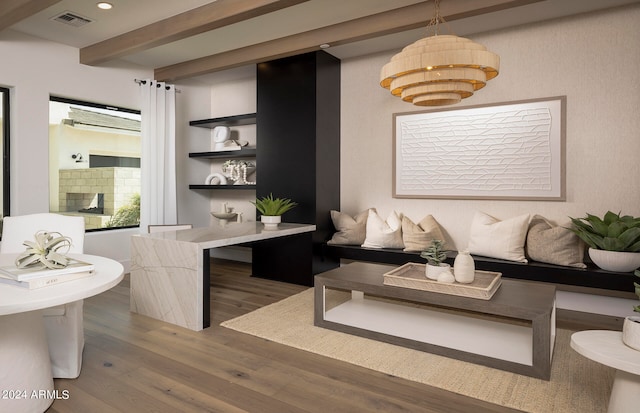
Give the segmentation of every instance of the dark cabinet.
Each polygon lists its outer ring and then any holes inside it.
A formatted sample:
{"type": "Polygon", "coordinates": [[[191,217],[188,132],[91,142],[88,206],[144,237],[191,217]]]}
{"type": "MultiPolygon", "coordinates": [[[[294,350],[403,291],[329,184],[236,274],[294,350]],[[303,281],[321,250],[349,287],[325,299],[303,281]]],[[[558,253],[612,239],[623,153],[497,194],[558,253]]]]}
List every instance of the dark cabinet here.
{"type": "Polygon", "coordinates": [[[329,210],[340,208],[340,60],[325,52],[319,51],[258,64],[257,69],[257,157],[259,161],[260,176],[256,189],[257,197],[267,196],[271,193],[276,197],[290,198],[300,205],[283,215],[283,222],[310,223],[317,225],[317,232],[296,237],[284,238],[277,242],[260,243],[253,246],[253,269],[254,275],[312,286],[314,274],[336,267],[338,263],[323,261],[319,252],[320,244],[329,239],[333,231],[329,210]],[[270,265],[274,256],[284,257],[280,265],[270,265]]]}

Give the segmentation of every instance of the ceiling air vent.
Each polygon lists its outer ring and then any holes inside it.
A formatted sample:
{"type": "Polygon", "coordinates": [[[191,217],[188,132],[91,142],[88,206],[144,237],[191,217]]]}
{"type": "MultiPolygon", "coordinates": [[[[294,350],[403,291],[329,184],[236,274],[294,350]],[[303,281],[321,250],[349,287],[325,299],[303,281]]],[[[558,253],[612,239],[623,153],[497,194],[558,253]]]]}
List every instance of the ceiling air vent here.
{"type": "Polygon", "coordinates": [[[79,14],[66,11],[63,13],[53,17],[51,20],[62,23],[72,26],[76,27],[80,27],[87,24],[93,22],[90,19],[79,15],[79,14]]]}

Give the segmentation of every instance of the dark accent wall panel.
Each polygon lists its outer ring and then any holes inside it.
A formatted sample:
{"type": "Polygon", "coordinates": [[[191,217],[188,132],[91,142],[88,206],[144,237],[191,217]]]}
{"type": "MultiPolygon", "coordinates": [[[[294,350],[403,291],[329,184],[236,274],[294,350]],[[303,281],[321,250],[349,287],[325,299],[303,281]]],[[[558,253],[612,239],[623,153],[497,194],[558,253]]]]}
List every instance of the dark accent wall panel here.
{"type": "MultiPolygon", "coordinates": [[[[257,163],[259,174],[256,191],[258,198],[272,194],[276,197],[290,198],[300,205],[283,215],[283,221],[288,222],[316,224],[317,228],[308,246],[290,245],[300,262],[308,261],[313,263],[310,274],[302,274],[310,270],[304,265],[298,265],[292,260],[283,268],[267,268],[266,245],[255,245],[253,249],[253,275],[279,279],[312,286],[314,274],[336,266],[336,262],[321,260],[314,252],[313,244],[322,243],[331,237],[334,229],[328,211],[340,208],[340,60],[322,51],[318,51],[259,64],[257,68],[257,163]]],[[[298,238],[289,242],[301,242],[298,238]]],[[[286,248],[286,241],[280,248],[286,248]]]]}

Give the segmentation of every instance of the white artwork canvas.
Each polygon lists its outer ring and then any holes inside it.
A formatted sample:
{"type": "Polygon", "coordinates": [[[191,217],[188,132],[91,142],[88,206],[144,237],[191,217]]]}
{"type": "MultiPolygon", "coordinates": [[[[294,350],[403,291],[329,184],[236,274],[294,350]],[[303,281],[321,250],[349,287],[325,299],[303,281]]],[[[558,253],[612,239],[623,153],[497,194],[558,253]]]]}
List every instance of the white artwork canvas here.
{"type": "Polygon", "coordinates": [[[564,136],[565,97],[444,110],[394,114],[394,198],[456,198],[564,200],[564,136]]]}

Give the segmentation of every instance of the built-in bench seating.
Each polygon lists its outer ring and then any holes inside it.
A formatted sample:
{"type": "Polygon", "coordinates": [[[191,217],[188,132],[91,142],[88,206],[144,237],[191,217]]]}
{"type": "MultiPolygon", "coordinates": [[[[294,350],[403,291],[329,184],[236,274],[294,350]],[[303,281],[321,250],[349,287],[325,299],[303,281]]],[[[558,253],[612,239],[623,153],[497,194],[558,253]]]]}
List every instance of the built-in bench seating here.
{"type": "MultiPolygon", "coordinates": [[[[619,273],[602,270],[592,265],[585,269],[561,266],[531,261],[527,263],[521,263],[473,255],[476,269],[480,270],[500,272],[503,277],[538,282],[553,283],[558,291],[608,297],[635,299],[633,282],[638,280],[632,273],[619,273]]],[[[408,262],[426,262],[418,252],[407,252],[395,249],[377,249],[348,245],[333,245],[323,244],[323,254],[327,257],[333,259],[364,261],[397,265],[402,265],[408,262]]],[[[577,314],[581,312],[563,311],[560,315],[566,321],[573,322],[580,327],[587,325],[592,328],[621,328],[623,318],[610,316],[598,317],[591,314],[587,317],[577,314]]],[[[453,265],[456,252],[449,252],[446,262],[453,265]]]]}

